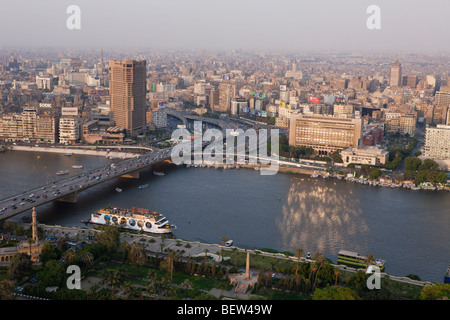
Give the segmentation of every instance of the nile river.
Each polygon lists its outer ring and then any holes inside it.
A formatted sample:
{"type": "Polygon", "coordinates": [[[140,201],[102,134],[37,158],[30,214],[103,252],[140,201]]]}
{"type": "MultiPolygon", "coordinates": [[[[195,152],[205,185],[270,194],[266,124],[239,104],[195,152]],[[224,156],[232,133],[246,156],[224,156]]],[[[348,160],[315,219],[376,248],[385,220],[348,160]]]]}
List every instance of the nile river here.
{"type": "MultiPolygon", "coordinates": [[[[166,176],[155,176],[150,169],[143,171],[139,179],[113,180],[78,194],[78,204],[52,203],[37,208],[38,220],[43,223],[77,226],[84,226],[80,221],[88,218],[96,209],[107,206],[140,207],[161,212],[178,227],[174,234],[178,238],[220,244],[220,238],[225,236],[234,240],[234,245],[243,248],[269,248],[293,252],[298,248],[303,248],[305,253],[319,251],[334,262],[340,249],[355,251],[363,255],[369,253],[386,260],[386,272],[398,276],[416,274],[423,280],[443,283],[443,276],[450,258],[450,193],[443,191],[416,191],[369,186],[335,179],[313,179],[305,175],[283,174],[264,176],[252,169],[228,170],[217,170],[210,168],[193,168],[176,167],[165,169],[166,176]],[[137,189],[140,184],[150,184],[147,189],[137,189]],[[116,187],[123,188],[123,193],[115,192],[116,187]]],[[[0,153],[0,199],[53,181],[59,178],[54,174],[60,170],[69,170],[72,174],[102,166],[110,161],[103,157],[74,155],[70,157],[60,154],[15,151],[0,153]],[[84,164],[84,169],[71,169],[72,164],[84,164]]],[[[31,214],[26,212],[15,219],[31,214]]]]}

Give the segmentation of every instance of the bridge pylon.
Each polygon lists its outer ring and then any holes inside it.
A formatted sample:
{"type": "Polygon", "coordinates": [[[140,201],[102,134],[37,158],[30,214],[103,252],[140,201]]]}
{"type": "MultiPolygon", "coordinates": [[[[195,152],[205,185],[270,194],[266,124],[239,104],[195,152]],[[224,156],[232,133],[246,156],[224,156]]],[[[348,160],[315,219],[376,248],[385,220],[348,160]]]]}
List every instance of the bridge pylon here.
{"type": "Polygon", "coordinates": [[[136,172],[133,172],[126,174],[120,176],[120,178],[127,178],[138,179],[139,177],[139,171],[134,171],[136,172]]]}

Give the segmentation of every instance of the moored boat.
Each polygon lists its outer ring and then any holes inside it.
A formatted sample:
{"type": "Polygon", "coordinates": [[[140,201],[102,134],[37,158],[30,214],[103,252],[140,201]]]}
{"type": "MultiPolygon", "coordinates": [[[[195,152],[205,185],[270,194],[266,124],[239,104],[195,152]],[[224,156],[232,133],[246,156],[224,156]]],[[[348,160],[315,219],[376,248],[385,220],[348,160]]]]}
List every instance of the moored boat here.
{"type": "Polygon", "coordinates": [[[69,173],[69,171],[65,171],[61,170],[62,171],[59,171],[55,174],[59,176],[61,175],[65,175],[69,173]]]}
{"type": "Polygon", "coordinates": [[[132,209],[118,208],[106,208],[98,210],[96,213],[91,214],[91,218],[90,223],[104,225],[115,225],[129,230],[142,231],[152,233],[163,234],[170,233],[176,229],[176,226],[172,224],[160,213],[155,211],[151,212],[147,209],[137,208],[133,207],[132,209]]]}
{"type": "Polygon", "coordinates": [[[144,184],[144,185],[139,186],[139,189],[144,189],[148,187],[148,184],[144,184]]]}
{"type": "Polygon", "coordinates": [[[156,175],[160,176],[164,176],[164,173],[163,172],[153,171],[153,174],[156,175]]]}
{"type": "Polygon", "coordinates": [[[379,271],[383,271],[385,267],[385,260],[375,258],[371,261],[369,262],[367,257],[359,255],[358,253],[345,250],[340,250],[338,253],[337,259],[337,263],[343,264],[346,265],[357,268],[365,268],[369,266],[367,265],[372,265],[376,266],[381,270],[379,271]]]}

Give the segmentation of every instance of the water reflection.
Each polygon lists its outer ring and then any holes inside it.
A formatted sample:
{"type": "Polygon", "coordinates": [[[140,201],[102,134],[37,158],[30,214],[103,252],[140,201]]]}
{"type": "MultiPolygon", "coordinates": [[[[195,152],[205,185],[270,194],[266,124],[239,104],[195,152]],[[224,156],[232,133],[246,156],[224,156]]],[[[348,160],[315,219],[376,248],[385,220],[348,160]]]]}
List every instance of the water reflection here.
{"type": "Polygon", "coordinates": [[[367,237],[363,235],[370,231],[363,217],[360,201],[352,195],[351,191],[342,183],[333,183],[321,180],[304,181],[304,179],[292,177],[286,204],[282,208],[281,219],[277,222],[282,239],[283,246],[294,250],[298,248],[311,252],[318,251],[322,253],[336,255],[340,249],[345,249],[357,251],[366,246],[367,237]],[[354,239],[363,239],[363,243],[354,243],[354,239]]]}

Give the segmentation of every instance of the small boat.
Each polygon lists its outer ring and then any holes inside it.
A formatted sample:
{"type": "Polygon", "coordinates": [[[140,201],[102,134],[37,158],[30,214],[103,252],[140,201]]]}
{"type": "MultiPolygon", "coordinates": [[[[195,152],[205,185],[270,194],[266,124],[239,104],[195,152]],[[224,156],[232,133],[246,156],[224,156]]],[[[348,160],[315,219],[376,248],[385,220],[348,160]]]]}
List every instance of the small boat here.
{"type": "Polygon", "coordinates": [[[83,165],[73,165],[72,168],[76,169],[80,169],[83,168],[83,165]]]}
{"type": "Polygon", "coordinates": [[[118,192],[122,192],[123,190],[120,188],[119,188],[114,189],[118,192]]]}
{"type": "Polygon", "coordinates": [[[69,171],[59,171],[55,174],[59,176],[61,175],[65,175],[69,173],[69,171]]]}
{"type": "Polygon", "coordinates": [[[144,185],[139,186],[139,189],[144,189],[148,187],[148,184],[144,184],[144,185]]]}
{"type": "Polygon", "coordinates": [[[164,173],[163,172],[153,171],[153,174],[156,175],[160,176],[164,176],[164,173]]]}
{"type": "Polygon", "coordinates": [[[233,245],[233,240],[229,240],[225,242],[225,246],[229,247],[233,245]]]}
{"type": "Polygon", "coordinates": [[[65,156],[69,156],[69,157],[73,155],[71,153],[67,153],[66,155],[65,153],[65,156]]]}

